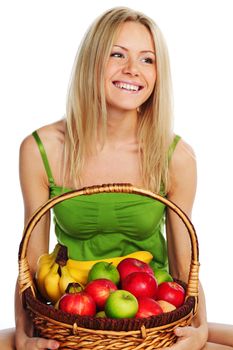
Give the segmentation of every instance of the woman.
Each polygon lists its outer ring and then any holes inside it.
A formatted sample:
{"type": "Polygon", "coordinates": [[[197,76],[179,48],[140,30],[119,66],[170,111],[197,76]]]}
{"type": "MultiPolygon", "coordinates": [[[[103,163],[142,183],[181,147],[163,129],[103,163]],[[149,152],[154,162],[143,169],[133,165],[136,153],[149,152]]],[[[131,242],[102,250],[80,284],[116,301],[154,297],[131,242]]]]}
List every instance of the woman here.
{"type": "MultiPolygon", "coordinates": [[[[183,209],[190,218],[196,189],[196,166],[194,153],[191,147],[172,132],[172,109],[169,61],[165,43],[161,32],[151,19],[142,14],[126,8],[114,8],[98,18],[88,31],[76,58],[68,95],[66,119],[43,127],[23,141],[20,150],[20,178],[25,207],[25,222],[39,206],[51,197],[74,188],[109,183],[129,183],[165,195],[183,209]]],[[[104,218],[102,228],[104,234],[91,232],[89,237],[82,237],[83,232],[79,233],[80,237],[68,236],[60,223],[61,217],[55,213],[55,229],[58,240],[67,246],[71,256],[88,260],[107,256],[109,251],[116,255],[125,255],[133,245],[138,249],[147,248],[147,240],[156,243],[155,251],[159,252],[156,263],[161,266],[167,266],[167,250],[160,225],[163,221],[163,212],[156,228],[156,235],[149,232],[149,237],[137,237],[128,232],[119,233],[107,243],[104,238],[109,232],[104,218]],[[122,244],[124,240],[133,244],[122,244]],[[83,249],[75,250],[75,245],[83,249]]],[[[183,350],[214,349],[222,350],[233,349],[232,326],[207,325],[204,294],[200,285],[199,309],[192,326],[176,330],[179,341],[169,349],[183,350]]],[[[184,228],[179,219],[168,210],[166,224],[167,242],[170,272],[173,276],[182,280],[187,280],[190,257],[189,241],[184,228]]],[[[16,331],[2,331],[1,343],[5,349],[29,350],[40,349],[56,349],[60,345],[56,341],[33,337],[32,327],[23,310],[16,287],[16,331]]],[[[29,242],[28,257],[32,273],[35,273],[37,258],[48,250],[50,218],[48,213],[36,227],[29,242]]],[[[118,196],[111,210],[109,203],[101,202],[100,207],[108,208],[110,215],[116,208],[123,212],[121,206],[122,197],[118,196]]],[[[90,204],[92,212],[99,204],[99,198],[90,204]]],[[[82,203],[78,200],[77,213],[82,203]]]]}

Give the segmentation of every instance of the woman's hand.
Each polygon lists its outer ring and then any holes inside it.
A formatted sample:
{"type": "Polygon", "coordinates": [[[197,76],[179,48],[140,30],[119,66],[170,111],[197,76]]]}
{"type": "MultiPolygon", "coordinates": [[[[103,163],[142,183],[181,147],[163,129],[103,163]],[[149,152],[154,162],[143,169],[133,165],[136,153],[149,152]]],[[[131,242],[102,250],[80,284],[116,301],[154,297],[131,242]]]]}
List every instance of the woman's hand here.
{"type": "Polygon", "coordinates": [[[207,341],[208,334],[208,330],[207,325],[205,326],[201,326],[197,328],[191,326],[183,327],[178,327],[174,332],[178,338],[177,342],[172,346],[170,347],[163,348],[160,350],[191,350],[189,349],[196,350],[201,350],[204,346],[207,341]]]}
{"type": "Polygon", "coordinates": [[[59,347],[59,342],[55,341],[56,340],[42,338],[36,337],[25,337],[24,341],[22,343],[22,338],[19,345],[16,344],[16,350],[41,350],[54,349],[58,349],[59,347]]]}

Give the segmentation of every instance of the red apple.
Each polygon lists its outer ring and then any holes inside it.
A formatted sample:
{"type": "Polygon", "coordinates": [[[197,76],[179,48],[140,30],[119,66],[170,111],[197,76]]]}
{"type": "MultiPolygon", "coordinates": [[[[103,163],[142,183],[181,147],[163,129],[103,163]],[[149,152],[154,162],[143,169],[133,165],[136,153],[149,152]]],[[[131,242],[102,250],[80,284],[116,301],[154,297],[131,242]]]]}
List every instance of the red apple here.
{"type": "Polygon", "coordinates": [[[60,299],[59,304],[59,309],[60,309],[71,314],[76,314],[82,316],[86,315],[87,316],[94,316],[96,313],[96,306],[92,296],[83,291],[75,293],[67,293],[63,295],[60,299]]]}
{"type": "Polygon", "coordinates": [[[146,272],[153,276],[154,276],[154,273],[152,268],[146,263],[138,259],[134,258],[126,258],[122,260],[121,261],[117,266],[117,268],[120,274],[121,281],[126,278],[126,276],[134,272],[146,272]]]}
{"type": "Polygon", "coordinates": [[[91,295],[95,302],[97,307],[99,310],[103,310],[105,305],[105,303],[110,294],[111,293],[116,290],[117,290],[117,286],[110,280],[106,279],[95,279],[97,280],[90,281],[86,286],[84,290],[86,292],[90,295],[91,295]]]}
{"type": "Polygon", "coordinates": [[[105,313],[107,317],[114,318],[131,318],[135,317],[136,314],[138,309],[138,302],[135,296],[133,295],[129,292],[125,290],[119,290],[112,292],[108,298],[105,305],[105,313]]]}
{"type": "Polygon", "coordinates": [[[158,292],[157,299],[162,300],[164,300],[170,303],[176,307],[177,307],[181,306],[184,302],[185,298],[185,291],[183,287],[179,284],[175,282],[162,282],[158,287],[158,292]]]}
{"type": "Polygon", "coordinates": [[[145,272],[134,272],[130,274],[126,277],[126,278],[122,280],[122,289],[126,290],[132,293],[136,298],[141,297],[148,297],[155,298],[155,300],[157,296],[158,286],[156,279],[151,275],[145,272]]]}
{"type": "Polygon", "coordinates": [[[140,317],[144,318],[163,313],[163,310],[159,303],[153,299],[148,297],[139,297],[138,300],[138,311],[136,315],[136,317],[140,317]]]}

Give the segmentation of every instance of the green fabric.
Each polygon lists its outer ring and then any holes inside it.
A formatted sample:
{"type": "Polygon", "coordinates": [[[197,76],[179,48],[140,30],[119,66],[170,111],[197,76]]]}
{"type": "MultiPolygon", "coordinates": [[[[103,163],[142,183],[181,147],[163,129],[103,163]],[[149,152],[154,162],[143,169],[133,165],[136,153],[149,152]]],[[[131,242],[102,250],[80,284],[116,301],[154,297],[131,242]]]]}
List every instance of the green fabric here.
{"type": "Polygon", "coordinates": [[[179,135],[175,135],[175,136],[172,143],[171,144],[168,151],[168,162],[170,162],[172,155],[175,149],[177,144],[181,138],[179,135]]]}
{"type": "Polygon", "coordinates": [[[43,161],[46,172],[48,177],[49,183],[50,185],[54,185],[55,184],[54,181],[52,174],[52,173],[48,160],[47,155],[42,142],[36,130],[32,134],[35,139],[35,140],[37,144],[43,161]]]}
{"type": "MultiPolygon", "coordinates": [[[[165,209],[164,205],[150,198],[139,195],[118,193],[103,193],[81,196],[61,202],[54,207],[54,215],[55,231],[58,241],[68,247],[68,253],[70,258],[80,260],[92,260],[110,257],[121,256],[131,253],[138,250],[148,250],[152,253],[158,266],[165,267],[167,264],[167,252],[166,243],[163,233],[164,213],[165,209]]],[[[62,193],[61,187],[53,187],[51,190],[51,197],[62,193]]]]}
{"type": "MultiPolygon", "coordinates": [[[[168,263],[167,258],[167,244],[164,236],[165,206],[161,203],[151,198],[140,195],[119,193],[103,193],[99,194],[84,195],[63,201],[53,207],[55,230],[58,242],[67,246],[69,258],[80,260],[92,260],[110,257],[122,256],[140,250],[146,250],[151,252],[154,258],[154,262],[157,267],[167,268],[168,263]]],[[[57,187],[52,179],[50,183],[50,198],[68,192],[72,189],[57,187]]],[[[170,149],[169,155],[171,156],[180,137],[175,137],[170,149]]],[[[46,153],[44,148],[39,147],[44,161],[46,153]]],[[[44,162],[46,171],[51,168],[44,162]]],[[[48,174],[51,178],[51,170],[48,174]]]]}

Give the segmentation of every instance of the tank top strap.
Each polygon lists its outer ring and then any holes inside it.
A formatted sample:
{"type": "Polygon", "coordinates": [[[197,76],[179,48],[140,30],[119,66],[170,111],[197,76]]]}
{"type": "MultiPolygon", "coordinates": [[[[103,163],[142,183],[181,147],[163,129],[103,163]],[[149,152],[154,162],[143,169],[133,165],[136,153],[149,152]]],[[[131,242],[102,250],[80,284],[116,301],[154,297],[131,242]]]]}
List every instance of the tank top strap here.
{"type": "Polygon", "coordinates": [[[169,147],[168,154],[168,161],[169,163],[171,159],[174,151],[176,147],[177,144],[181,138],[182,137],[178,135],[174,135],[176,136],[174,137],[172,142],[169,147]]]}
{"type": "Polygon", "coordinates": [[[38,146],[43,162],[49,182],[50,186],[55,184],[51,169],[49,163],[45,149],[43,144],[36,130],[32,134],[38,146]]]}

